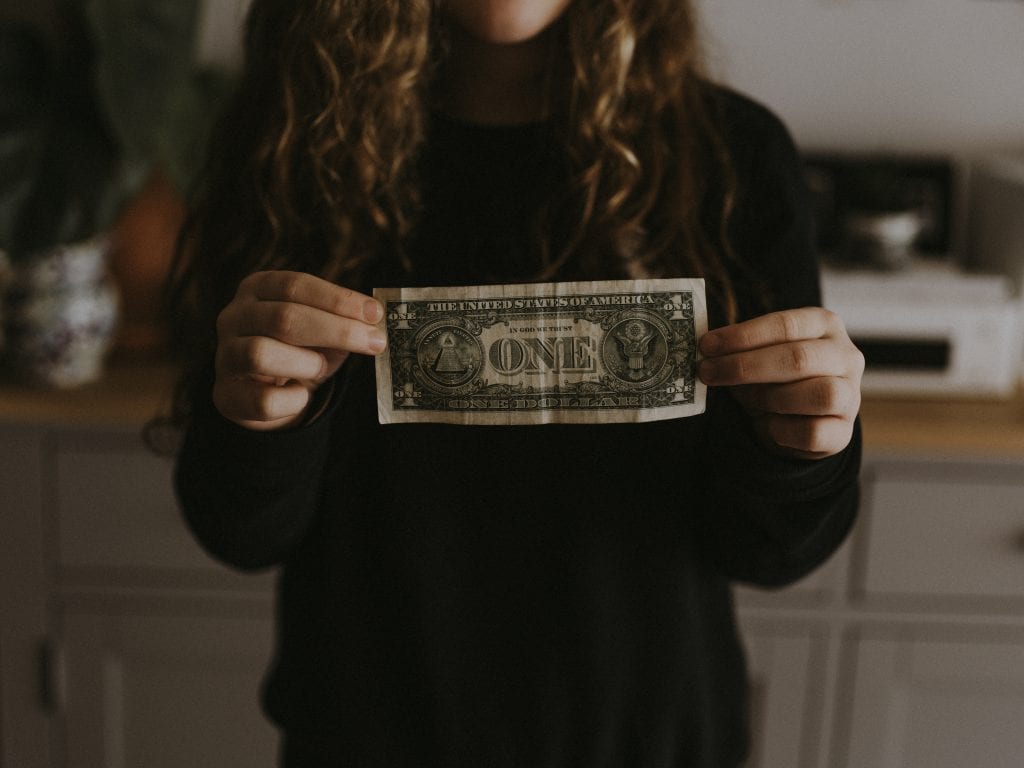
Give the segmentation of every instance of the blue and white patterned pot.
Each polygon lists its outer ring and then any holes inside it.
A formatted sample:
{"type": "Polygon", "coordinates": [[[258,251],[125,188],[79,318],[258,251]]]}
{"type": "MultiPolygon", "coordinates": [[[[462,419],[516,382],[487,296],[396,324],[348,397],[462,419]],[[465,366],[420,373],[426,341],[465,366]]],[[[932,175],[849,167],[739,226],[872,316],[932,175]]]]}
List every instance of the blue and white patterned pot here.
{"type": "Polygon", "coordinates": [[[102,375],[105,359],[113,344],[119,315],[120,299],[117,288],[107,269],[109,243],[106,238],[96,238],[38,253],[17,266],[4,310],[7,342],[7,356],[18,375],[34,384],[58,388],[70,388],[94,381],[102,375]]]}

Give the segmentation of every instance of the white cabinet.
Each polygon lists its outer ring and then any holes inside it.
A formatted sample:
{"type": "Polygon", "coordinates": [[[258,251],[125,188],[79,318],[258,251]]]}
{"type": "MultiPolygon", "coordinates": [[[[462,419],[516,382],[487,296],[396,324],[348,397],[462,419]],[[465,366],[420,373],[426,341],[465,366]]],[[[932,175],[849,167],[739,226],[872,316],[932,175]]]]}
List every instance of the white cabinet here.
{"type": "MultiPolygon", "coordinates": [[[[277,756],[276,734],[257,707],[260,684],[273,649],[273,575],[237,574],[207,558],[185,530],[171,492],[171,462],[147,452],[135,427],[0,426],[0,768],[154,768],[215,765],[224,768],[271,768],[277,756]]],[[[749,768],[1018,768],[1024,754],[1024,457],[963,461],[868,456],[861,518],[848,543],[823,567],[795,586],[779,591],[737,590],[737,602],[751,679],[754,746],[749,768]]]]}
{"type": "Polygon", "coordinates": [[[50,716],[40,693],[41,656],[47,634],[46,601],[48,583],[43,552],[41,439],[38,431],[30,429],[0,428],[0,767],[5,768],[50,768],[50,716]]]}
{"type": "Polygon", "coordinates": [[[747,623],[744,634],[750,682],[750,716],[754,740],[748,765],[752,768],[769,768],[773,766],[788,766],[792,768],[809,768],[816,765],[817,744],[820,737],[823,711],[821,705],[824,682],[827,638],[822,628],[811,625],[781,623],[768,620],[755,620],[747,623]]]}
{"type": "Polygon", "coordinates": [[[862,530],[858,588],[865,599],[891,604],[917,602],[968,610],[1004,608],[1024,612],[1024,466],[963,465],[945,466],[895,463],[878,468],[865,496],[872,513],[862,530]]]}
{"type": "Polygon", "coordinates": [[[271,768],[275,765],[276,735],[259,711],[257,696],[260,676],[271,653],[265,617],[199,615],[196,605],[180,607],[177,616],[170,607],[157,611],[68,608],[61,617],[66,671],[66,689],[63,709],[65,754],[63,764],[70,768],[133,768],[181,768],[185,766],[217,766],[221,768],[271,768]]]}
{"type": "Polygon", "coordinates": [[[917,625],[896,628],[871,626],[850,635],[853,666],[849,672],[848,735],[845,744],[837,743],[836,768],[964,768],[971,765],[987,768],[1020,768],[1024,759],[1024,628],[1002,633],[994,628],[965,629],[952,625],[931,627],[917,625]]]}
{"type": "Polygon", "coordinates": [[[851,538],[829,563],[803,582],[778,592],[738,591],[741,625],[751,662],[756,747],[750,768],[965,768],[1020,768],[1024,754],[1024,460],[975,460],[871,458],[865,467],[861,516],[851,538]]]}
{"type": "Polygon", "coordinates": [[[0,456],[17,465],[0,470],[3,495],[2,563],[13,572],[0,588],[5,613],[0,624],[0,767],[11,768],[174,768],[215,765],[221,768],[270,768],[276,763],[277,735],[259,710],[259,688],[273,648],[273,575],[238,575],[207,557],[187,532],[172,494],[170,459],[155,456],[142,444],[138,428],[0,428],[0,456]]]}

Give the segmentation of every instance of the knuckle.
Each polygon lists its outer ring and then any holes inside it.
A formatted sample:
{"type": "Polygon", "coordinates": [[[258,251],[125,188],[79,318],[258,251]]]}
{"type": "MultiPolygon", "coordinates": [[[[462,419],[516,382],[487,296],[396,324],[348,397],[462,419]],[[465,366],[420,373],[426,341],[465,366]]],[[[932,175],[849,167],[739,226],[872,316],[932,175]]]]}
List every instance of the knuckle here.
{"type": "Polygon", "coordinates": [[[843,320],[838,314],[831,310],[826,308],[820,308],[820,312],[827,328],[832,332],[841,331],[845,331],[845,326],[843,320]]]}
{"type": "Polygon", "coordinates": [[[788,348],[787,361],[790,370],[798,374],[805,374],[812,370],[814,365],[813,356],[808,346],[804,344],[793,344],[788,348]]]}
{"type": "Polygon", "coordinates": [[[803,438],[803,449],[811,453],[819,453],[829,451],[830,441],[829,431],[826,426],[826,422],[822,419],[810,419],[805,426],[803,438]]]}
{"type": "Polygon", "coordinates": [[[808,441],[808,451],[822,455],[832,455],[842,450],[849,442],[852,432],[852,422],[832,418],[814,420],[808,441]]]}
{"type": "Polygon", "coordinates": [[[801,335],[799,320],[795,312],[778,312],[776,316],[779,332],[782,338],[788,340],[799,339],[801,335]]]}
{"type": "Polygon", "coordinates": [[[236,291],[236,295],[255,293],[261,284],[266,278],[267,273],[262,271],[258,271],[246,275],[240,282],[236,291]]]}
{"type": "Polygon", "coordinates": [[[801,442],[795,433],[794,426],[794,419],[780,416],[769,419],[766,425],[766,430],[769,437],[775,444],[790,448],[799,448],[801,442]]]}
{"type": "Polygon", "coordinates": [[[268,321],[270,335],[280,339],[285,340],[293,337],[298,329],[300,321],[294,305],[289,303],[280,303],[271,310],[268,321]]]}
{"type": "Polygon", "coordinates": [[[857,347],[851,344],[850,357],[850,371],[859,378],[863,375],[866,367],[866,359],[864,353],[857,347]]]}
{"type": "Polygon", "coordinates": [[[255,337],[246,341],[241,350],[240,361],[246,372],[253,373],[258,373],[267,369],[269,353],[269,348],[268,340],[260,337],[255,337]]]}
{"type": "Polygon", "coordinates": [[[338,286],[336,291],[334,291],[334,299],[331,309],[334,314],[343,315],[349,311],[356,293],[353,289],[346,288],[342,286],[338,286]]]}
{"type": "Polygon", "coordinates": [[[300,274],[292,272],[281,273],[279,277],[279,293],[282,301],[292,303],[299,303],[302,292],[302,280],[300,274]]]}
{"type": "Polygon", "coordinates": [[[836,380],[829,378],[825,378],[816,381],[810,389],[810,398],[812,407],[816,413],[828,413],[835,409],[840,405],[842,398],[842,394],[836,380]]]}
{"type": "Polygon", "coordinates": [[[253,396],[252,409],[254,419],[265,421],[275,418],[276,414],[278,399],[276,388],[271,386],[265,386],[255,389],[253,396]]]}
{"type": "Polygon", "coordinates": [[[744,355],[740,354],[721,359],[717,364],[720,378],[726,381],[731,381],[740,384],[746,383],[751,373],[749,363],[744,355]]]}
{"type": "Polygon", "coordinates": [[[818,440],[818,419],[805,417],[779,417],[772,419],[768,427],[769,437],[778,445],[790,449],[806,452],[815,452],[818,440]]]}
{"type": "Polygon", "coordinates": [[[795,430],[795,444],[791,446],[810,453],[819,453],[827,449],[828,443],[828,432],[826,419],[818,418],[808,418],[800,421],[799,425],[795,430]]]}
{"type": "Polygon", "coordinates": [[[239,282],[236,289],[235,294],[237,296],[250,290],[258,279],[259,273],[253,272],[255,273],[250,273],[244,276],[239,282]]]}
{"type": "Polygon", "coordinates": [[[830,401],[826,412],[836,415],[842,416],[856,411],[859,405],[856,394],[846,382],[837,379],[831,380],[831,388],[830,401]]]}

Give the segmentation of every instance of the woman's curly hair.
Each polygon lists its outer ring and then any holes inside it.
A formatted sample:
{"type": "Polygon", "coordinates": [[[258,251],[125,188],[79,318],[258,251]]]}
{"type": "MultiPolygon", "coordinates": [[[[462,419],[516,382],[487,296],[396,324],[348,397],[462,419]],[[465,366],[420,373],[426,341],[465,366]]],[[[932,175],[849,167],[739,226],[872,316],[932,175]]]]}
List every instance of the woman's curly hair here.
{"type": "MultiPolygon", "coordinates": [[[[443,70],[446,45],[441,0],[254,0],[248,16],[242,79],[211,146],[210,165],[183,233],[170,293],[176,314],[194,318],[187,333],[191,347],[212,351],[214,320],[244,276],[256,270],[288,268],[310,272],[358,288],[371,261],[386,248],[400,253],[415,224],[419,198],[415,161],[426,136],[435,83],[443,70]]],[[[575,0],[557,26],[549,85],[551,130],[563,144],[568,167],[568,181],[543,208],[545,220],[536,227],[543,267],[536,279],[555,279],[570,266],[573,274],[606,278],[674,275],[703,276],[727,316],[734,315],[735,303],[725,267],[729,251],[725,235],[732,187],[730,163],[717,124],[711,86],[703,73],[694,10],[687,0],[575,0]]]]}

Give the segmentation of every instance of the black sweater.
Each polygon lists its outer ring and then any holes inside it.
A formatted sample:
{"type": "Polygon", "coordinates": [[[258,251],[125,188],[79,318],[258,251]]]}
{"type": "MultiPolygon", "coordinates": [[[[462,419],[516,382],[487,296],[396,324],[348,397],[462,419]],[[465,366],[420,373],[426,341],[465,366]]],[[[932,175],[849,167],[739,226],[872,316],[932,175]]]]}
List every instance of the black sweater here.
{"type": "MultiPolygon", "coordinates": [[[[639,425],[512,427],[377,424],[373,361],[352,357],[340,375],[328,411],[310,426],[269,434],[248,432],[219,417],[208,397],[201,399],[178,461],[176,485],[189,525],[209,553],[241,569],[280,565],[277,651],[264,690],[265,708],[296,746],[323,753],[321,765],[384,766],[655,768],[736,766],[747,750],[745,666],[734,623],[730,581],[781,586],[822,564],[844,538],[856,514],[860,433],[844,453],[820,462],[773,457],[754,440],[744,413],[726,392],[713,390],[703,416],[639,425]]],[[[438,119],[428,154],[424,225],[417,240],[415,284],[434,285],[519,280],[523,266],[517,242],[547,168],[549,150],[536,126],[485,129],[438,119]]],[[[797,152],[783,126],[767,110],[735,94],[722,93],[726,125],[741,190],[732,227],[733,246],[748,270],[736,280],[771,294],[775,309],[819,302],[810,225],[797,152]]],[[[746,301],[747,315],[761,312],[746,301]]]]}

